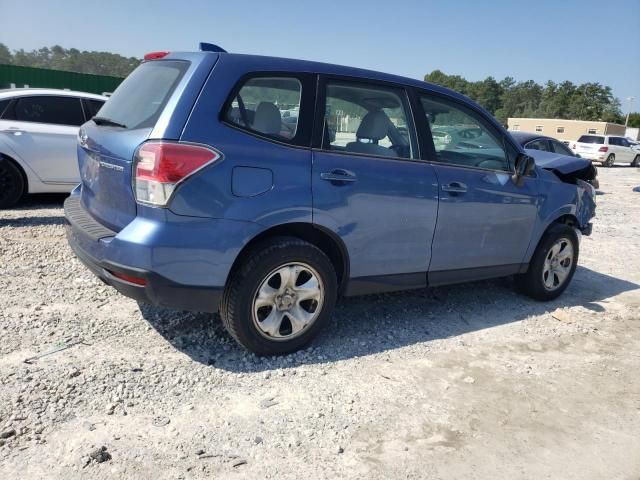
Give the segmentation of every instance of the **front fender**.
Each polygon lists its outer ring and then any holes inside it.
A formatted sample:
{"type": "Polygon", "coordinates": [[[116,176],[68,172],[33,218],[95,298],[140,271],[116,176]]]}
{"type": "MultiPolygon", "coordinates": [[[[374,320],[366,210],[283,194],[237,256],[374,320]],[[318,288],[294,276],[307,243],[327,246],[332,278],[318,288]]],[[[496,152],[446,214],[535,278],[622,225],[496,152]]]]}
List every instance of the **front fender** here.
{"type": "Polygon", "coordinates": [[[562,217],[570,216],[576,221],[578,230],[586,234],[590,234],[590,221],[595,215],[595,193],[590,185],[580,181],[577,185],[563,182],[551,172],[540,169],[540,203],[537,221],[532,234],[532,238],[528,248],[523,262],[529,262],[541,238],[550,225],[562,217]]]}

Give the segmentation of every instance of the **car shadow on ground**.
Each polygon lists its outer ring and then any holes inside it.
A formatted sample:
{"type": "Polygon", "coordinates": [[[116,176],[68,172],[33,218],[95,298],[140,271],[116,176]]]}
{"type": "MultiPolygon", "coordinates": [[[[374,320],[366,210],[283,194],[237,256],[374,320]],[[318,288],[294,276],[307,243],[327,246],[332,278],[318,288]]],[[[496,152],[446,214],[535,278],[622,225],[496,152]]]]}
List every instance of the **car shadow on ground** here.
{"type": "Polygon", "coordinates": [[[21,215],[22,211],[25,215],[12,218],[0,218],[0,228],[5,227],[42,226],[45,225],[63,225],[65,221],[62,209],[64,201],[68,196],[68,194],[34,194],[26,196],[18,205],[7,209],[0,210],[0,217],[6,212],[21,215]],[[50,209],[52,208],[60,208],[60,215],[32,216],[28,212],[44,209],[50,209]]]}
{"type": "Polygon", "coordinates": [[[419,343],[453,337],[470,332],[519,321],[531,316],[540,315],[564,307],[581,306],[593,312],[604,312],[607,299],[622,293],[640,288],[637,284],[599,273],[579,266],[572,283],[565,293],[556,300],[544,303],[535,301],[516,293],[509,278],[444,287],[342,299],[337,305],[333,320],[329,327],[302,352],[278,358],[260,358],[248,353],[234,342],[224,329],[217,315],[178,312],[148,305],[140,305],[143,316],[170,344],[197,362],[234,372],[257,372],[281,368],[292,368],[307,364],[331,362],[388,351],[419,343]]]}

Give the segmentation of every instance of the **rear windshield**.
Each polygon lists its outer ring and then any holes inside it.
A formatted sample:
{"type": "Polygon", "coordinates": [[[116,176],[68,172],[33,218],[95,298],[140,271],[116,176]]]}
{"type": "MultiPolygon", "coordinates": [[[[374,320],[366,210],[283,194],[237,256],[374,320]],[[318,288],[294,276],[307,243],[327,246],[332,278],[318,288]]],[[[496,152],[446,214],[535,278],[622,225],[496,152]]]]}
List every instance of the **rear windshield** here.
{"type": "Polygon", "coordinates": [[[114,122],[124,125],[127,129],[146,128],[153,127],[174,90],[189,66],[189,62],[180,60],[156,60],[143,63],[138,67],[126,78],[96,115],[114,122]]]}
{"type": "Polygon", "coordinates": [[[582,135],[578,140],[578,142],[582,143],[599,144],[605,144],[604,137],[600,136],[586,135],[582,135]]]}

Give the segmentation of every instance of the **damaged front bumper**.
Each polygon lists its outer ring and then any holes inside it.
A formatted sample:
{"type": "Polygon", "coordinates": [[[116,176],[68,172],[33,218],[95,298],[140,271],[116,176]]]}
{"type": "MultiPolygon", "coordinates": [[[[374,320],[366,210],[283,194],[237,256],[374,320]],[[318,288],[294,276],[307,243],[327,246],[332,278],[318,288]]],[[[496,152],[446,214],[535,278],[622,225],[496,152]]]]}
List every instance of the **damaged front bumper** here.
{"type": "Polygon", "coordinates": [[[591,220],[595,217],[596,209],[596,188],[591,184],[583,180],[577,179],[576,181],[576,185],[578,192],[576,210],[576,215],[579,225],[579,229],[582,234],[589,236],[592,232],[592,225],[591,220]]]}

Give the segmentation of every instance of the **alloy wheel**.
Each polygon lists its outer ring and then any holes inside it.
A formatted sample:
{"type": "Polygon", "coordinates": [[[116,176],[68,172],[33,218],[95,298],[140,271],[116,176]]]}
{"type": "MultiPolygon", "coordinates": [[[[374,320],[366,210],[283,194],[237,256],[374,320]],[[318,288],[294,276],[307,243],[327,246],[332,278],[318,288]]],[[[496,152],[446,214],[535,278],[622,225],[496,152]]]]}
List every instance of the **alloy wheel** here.
{"type": "Polygon", "coordinates": [[[570,240],[564,237],[558,239],[547,253],[542,272],[542,278],[545,289],[552,291],[563,285],[570,273],[574,262],[574,251],[573,246],[570,240]]]}
{"type": "Polygon", "coordinates": [[[278,267],[270,272],[263,280],[254,295],[252,309],[253,322],[259,333],[270,340],[283,341],[290,340],[300,335],[310,327],[318,317],[321,311],[324,298],[324,288],[320,275],[309,265],[302,263],[288,263],[278,267]]]}

